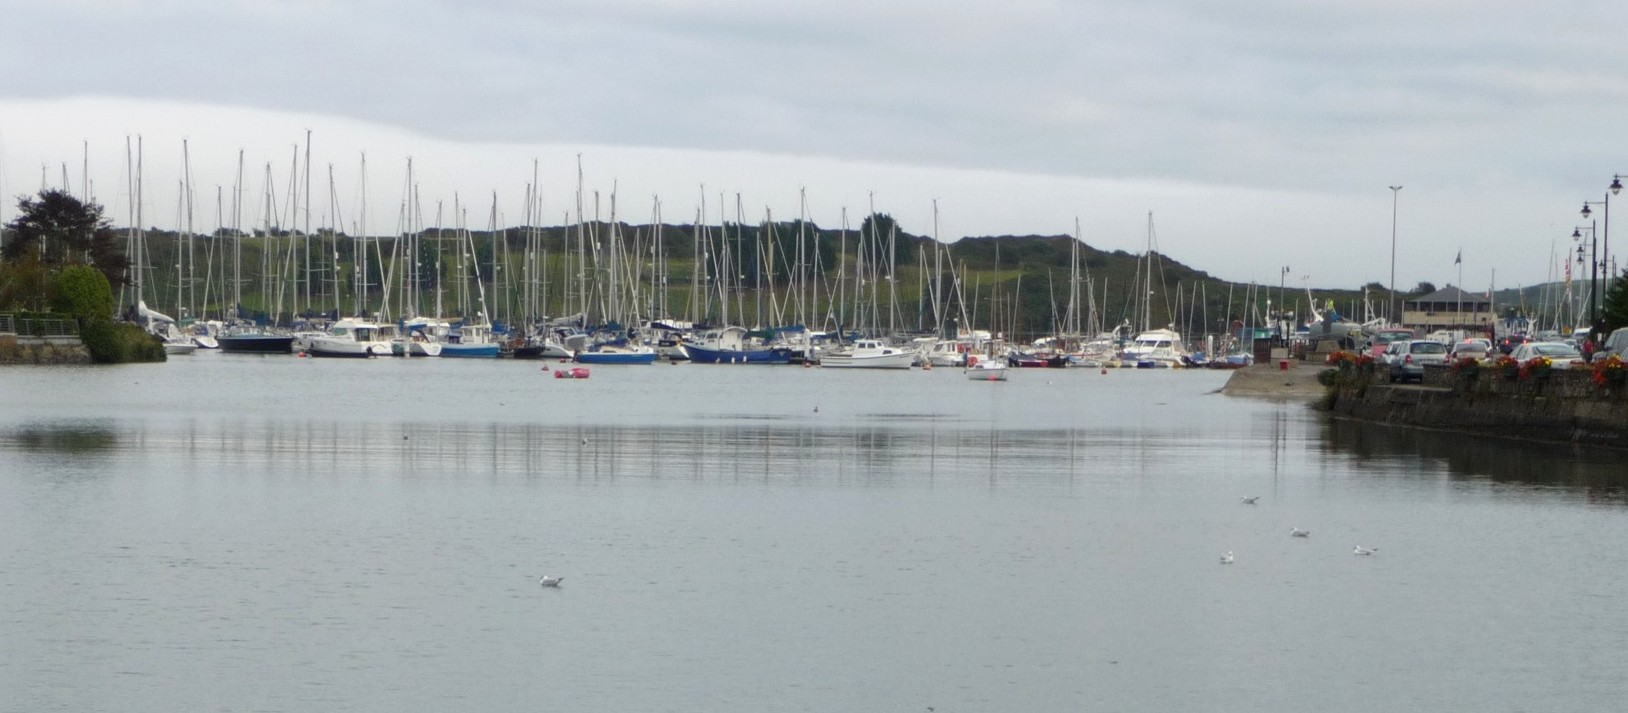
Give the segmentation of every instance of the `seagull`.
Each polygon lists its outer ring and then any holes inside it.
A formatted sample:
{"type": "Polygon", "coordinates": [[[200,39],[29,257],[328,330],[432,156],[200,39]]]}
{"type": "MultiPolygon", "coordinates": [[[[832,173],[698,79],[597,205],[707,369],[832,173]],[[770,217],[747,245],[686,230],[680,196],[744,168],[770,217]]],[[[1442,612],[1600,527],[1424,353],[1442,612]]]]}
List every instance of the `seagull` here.
{"type": "Polygon", "coordinates": [[[563,580],[563,577],[555,577],[544,575],[538,579],[539,586],[553,588],[558,588],[563,580]]]}
{"type": "Polygon", "coordinates": [[[589,442],[588,438],[584,437],[581,440],[581,444],[583,445],[587,445],[590,443],[589,442]]]}
{"type": "Polygon", "coordinates": [[[1371,556],[1375,554],[1378,548],[1366,548],[1360,545],[1354,546],[1353,554],[1360,556],[1371,556]]]}
{"type": "Polygon", "coordinates": [[[1245,496],[1240,498],[1241,503],[1251,505],[1255,505],[1261,496],[1245,496]]]}
{"type": "Polygon", "coordinates": [[[1219,560],[1221,564],[1232,564],[1234,561],[1234,557],[1233,552],[1229,551],[1221,555],[1219,560]]]}
{"type": "Polygon", "coordinates": [[[1305,538],[1309,537],[1310,532],[1307,530],[1302,530],[1298,528],[1292,528],[1290,534],[1292,537],[1305,538]]]}

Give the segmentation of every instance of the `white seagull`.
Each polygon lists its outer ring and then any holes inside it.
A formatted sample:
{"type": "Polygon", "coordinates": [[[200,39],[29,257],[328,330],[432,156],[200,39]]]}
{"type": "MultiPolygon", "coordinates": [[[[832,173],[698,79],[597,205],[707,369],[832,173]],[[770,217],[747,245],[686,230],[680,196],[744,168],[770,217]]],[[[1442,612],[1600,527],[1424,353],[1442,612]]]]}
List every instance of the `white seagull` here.
{"type": "Polygon", "coordinates": [[[1233,552],[1229,551],[1220,556],[1220,563],[1225,565],[1234,563],[1234,557],[1233,552]]]}
{"type": "Polygon", "coordinates": [[[1297,528],[1292,528],[1290,534],[1292,537],[1305,538],[1309,537],[1310,532],[1308,530],[1304,530],[1297,528]]]}
{"type": "Polygon", "coordinates": [[[1366,548],[1360,545],[1354,546],[1353,554],[1360,556],[1372,556],[1377,552],[1378,548],[1366,548]]]}
{"type": "Polygon", "coordinates": [[[563,580],[563,577],[555,577],[544,575],[538,579],[539,585],[543,587],[558,588],[563,580]]]}
{"type": "Polygon", "coordinates": [[[1245,496],[1240,498],[1241,503],[1246,504],[1252,505],[1256,504],[1260,497],[1261,496],[1245,496]]]}

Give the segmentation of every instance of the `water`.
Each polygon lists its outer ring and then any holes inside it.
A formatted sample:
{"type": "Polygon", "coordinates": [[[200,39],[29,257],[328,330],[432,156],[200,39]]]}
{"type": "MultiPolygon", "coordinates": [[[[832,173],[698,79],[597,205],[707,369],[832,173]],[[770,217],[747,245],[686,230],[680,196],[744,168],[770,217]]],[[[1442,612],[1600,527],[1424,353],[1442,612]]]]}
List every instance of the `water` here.
{"type": "Polygon", "coordinates": [[[1325,421],[1302,405],[1216,396],[1225,374],[1022,370],[1005,383],[971,383],[956,370],[898,373],[727,366],[599,367],[588,381],[553,380],[534,363],[413,360],[328,361],[202,354],[157,366],[0,369],[0,646],[0,710],[238,711],[563,710],[717,711],[1270,710],[1607,710],[1619,704],[1628,627],[1616,611],[1627,580],[1624,469],[1610,456],[1325,421]],[[535,585],[542,573],[566,577],[558,591],[535,585]],[[1350,554],[1357,543],[1381,549],[1371,559],[1350,554]]]}

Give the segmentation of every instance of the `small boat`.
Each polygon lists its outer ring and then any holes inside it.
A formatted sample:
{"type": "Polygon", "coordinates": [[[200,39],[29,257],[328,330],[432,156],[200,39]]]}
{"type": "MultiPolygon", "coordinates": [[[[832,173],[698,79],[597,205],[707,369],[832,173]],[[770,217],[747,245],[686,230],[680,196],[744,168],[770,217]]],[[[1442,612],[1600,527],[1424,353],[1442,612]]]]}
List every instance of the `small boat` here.
{"type": "Polygon", "coordinates": [[[551,336],[530,338],[524,345],[515,348],[512,355],[515,359],[570,359],[572,355],[571,351],[565,348],[558,340],[551,336]]]}
{"type": "Polygon", "coordinates": [[[875,339],[858,339],[850,350],[823,354],[820,359],[820,367],[825,368],[859,368],[910,369],[914,364],[917,355],[914,351],[888,346],[875,339]]]}
{"type": "Polygon", "coordinates": [[[328,335],[311,339],[307,352],[314,357],[366,358],[372,356],[391,356],[390,333],[393,327],[354,319],[343,319],[333,324],[330,328],[328,335]]]}
{"type": "Polygon", "coordinates": [[[462,323],[454,326],[446,336],[439,355],[444,358],[497,358],[501,353],[501,344],[493,339],[492,331],[489,325],[483,324],[462,323]]]}
{"type": "Polygon", "coordinates": [[[696,339],[684,341],[682,346],[690,360],[695,363],[714,364],[789,364],[794,352],[788,348],[773,347],[749,342],[746,337],[748,331],[738,325],[701,333],[696,339]]]}
{"type": "Polygon", "coordinates": [[[586,379],[590,377],[590,370],[585,367],[573,367],[571,368],[562,368],[554,371],[554,379],[586,379]]]}
{"type": "Polygon", "coordinates": [[[191,355],[200,347],[189,339],[180,338],[178,339],[164,339],[164,350],[167,355],[191,355]]]}
{"type": "Polygon", "coordinates": [[[1183,366],[1187,355],[1179,334],[1169,329],[1154,329],[1137,334],[1130,345],[1126,347],[1121,357],[1122,361],[1132,364],[1138,368],[1178,368],[1183,366]]]}
{"type": "Polygon", "coordinates": [[[996,360],[984,361],[978,361],[974,359],[969,359],[969,364],[963,371],[971,381],[1005,381],[1007,377],[1008,366],[996,360]]]}

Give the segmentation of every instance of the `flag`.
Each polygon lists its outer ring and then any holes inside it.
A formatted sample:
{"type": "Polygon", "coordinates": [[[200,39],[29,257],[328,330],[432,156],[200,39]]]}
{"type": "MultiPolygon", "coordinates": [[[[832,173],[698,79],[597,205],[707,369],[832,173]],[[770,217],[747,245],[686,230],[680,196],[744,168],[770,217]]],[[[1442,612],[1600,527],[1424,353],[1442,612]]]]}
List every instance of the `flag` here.
{"type": "Polygon", "coordinates": [[[1454,265],[1460,265],[1462,261],[1462,250],[1460,249],[1455,259],[1454,265]]]}

